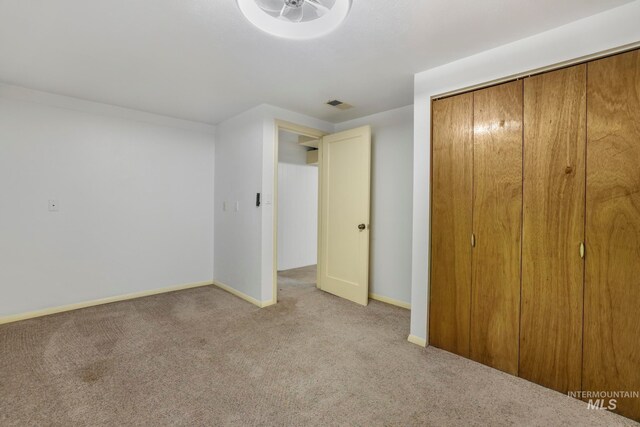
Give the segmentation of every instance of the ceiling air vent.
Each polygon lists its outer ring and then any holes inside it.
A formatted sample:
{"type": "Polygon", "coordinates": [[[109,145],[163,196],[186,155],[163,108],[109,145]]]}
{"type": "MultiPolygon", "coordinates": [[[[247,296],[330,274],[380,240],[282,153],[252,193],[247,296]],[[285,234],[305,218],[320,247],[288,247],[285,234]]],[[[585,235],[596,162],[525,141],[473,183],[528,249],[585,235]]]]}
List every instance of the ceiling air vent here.
{"type": "Polygon", "coordinates": [[[337,108],[341,110],[346,110],[354,107],[351,105],[338,100],[332,100],[326,103],[329,105],[337,108]]]}

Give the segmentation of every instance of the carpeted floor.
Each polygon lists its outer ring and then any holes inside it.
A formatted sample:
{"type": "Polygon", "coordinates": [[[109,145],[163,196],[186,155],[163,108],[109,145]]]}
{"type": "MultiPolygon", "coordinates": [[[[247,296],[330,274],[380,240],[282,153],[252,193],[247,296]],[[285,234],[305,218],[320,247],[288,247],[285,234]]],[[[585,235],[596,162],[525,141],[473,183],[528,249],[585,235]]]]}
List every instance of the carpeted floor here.
{"type": "Polygon", "coordinates": [[[317,271],[317,265],[311,265],[309,266],[287,270],[278,272],[278,282],[279,288],[295,287],[296,286],[316,285],[317,271]]]}
{"type": "Polygon", "coordinates": [[[320,426],[499,425],[636,425],[631,421],[610,413],[586,409],[586,404],[523,380],[433,348],[424,349],[407,342],[409,311],[374,301],[364,308],[317,290],[313,284],[282,277],[279,304],[262,310],[212,286],[143,298],[0,326],[0,425],[118,426],[123,425],[235,425],[320,426]]]}

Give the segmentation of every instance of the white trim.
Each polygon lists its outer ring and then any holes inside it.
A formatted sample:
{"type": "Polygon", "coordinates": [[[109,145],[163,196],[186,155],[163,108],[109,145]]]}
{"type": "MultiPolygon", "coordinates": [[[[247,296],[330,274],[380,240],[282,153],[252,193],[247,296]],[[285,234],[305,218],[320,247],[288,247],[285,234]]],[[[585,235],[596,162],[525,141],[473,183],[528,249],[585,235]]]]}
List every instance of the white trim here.
{"type": "Polygon", "coordinates": [[[423,347],[426,347],[426,339],[418,337],[414,335],[409,335],[408,337],[408,341],[413,344],[423,347]]]}
{"type": "Polygon", "coordinates": [[[252,304],[253,304],[260,308],[264,308],[274,304],[273,300],[265,301],[260,301],[242,292],[237,290],[230,286],[223,283],[214,280],[212,284],[221,289],[252,304]]]}
{"type": "Polygon", "coordinates": [[[369,293],[369,298],[378,301],[396,306],[406,309],[411,309],[411,304],[403,301],[376,294],[372,293],[369,293]]]}
{"type": "Polygon", "coordinates": [[[87,301],[61,306],[48,308],[24,313],[0,317],[0,325],[54,314],[107,304],[140,298],[165,293],[212,285],[213,281],[206,281],[202,282],[198,282],[178,285],[157,289],[132,293],[128,294],[87,301]]]}

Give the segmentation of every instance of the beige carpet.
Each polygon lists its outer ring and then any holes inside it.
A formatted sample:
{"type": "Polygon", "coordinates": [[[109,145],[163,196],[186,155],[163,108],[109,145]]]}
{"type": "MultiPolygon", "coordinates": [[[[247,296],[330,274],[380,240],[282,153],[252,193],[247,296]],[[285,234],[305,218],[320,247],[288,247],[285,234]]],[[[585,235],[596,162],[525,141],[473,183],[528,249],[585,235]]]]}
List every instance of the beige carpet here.
{"type": "Polygon", "coordinates": [[[309,266],[287,270],[278,272],[278,284],[280,288],[283,288],[299,286],[311,285],[315,286],[316,283],[317,265],[311,265],[309,266]]]}
{"type": "Polygon", "coordinates": [[[406,342],[410,311],[375,302],[364,308],[317,290],[313,284],[283,280],[279,304],[262,310],[212,286],[108,305],[0,326],[0,426],[69,425],[113,426],[128,425],[235,425],[320,426],[499,425],[634,425],[631,421],[610,413],[586,409],[585,404],[557,393],[437,349],[424,349],[406,342]]]}

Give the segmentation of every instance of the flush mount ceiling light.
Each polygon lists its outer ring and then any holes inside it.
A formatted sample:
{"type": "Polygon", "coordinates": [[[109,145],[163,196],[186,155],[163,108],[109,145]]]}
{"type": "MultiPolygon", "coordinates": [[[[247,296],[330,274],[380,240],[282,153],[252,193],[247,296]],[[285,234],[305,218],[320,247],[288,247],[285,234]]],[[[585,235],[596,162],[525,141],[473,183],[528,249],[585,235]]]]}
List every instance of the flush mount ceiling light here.
{"type": "Polygon", "coordinates": [[[247,19],[259,29],[276,36],[294,39],[308,39],[322,36],[336,29],[345,20],[350,8],[351,0],[237,0],[238,6],[247,19]]]}

